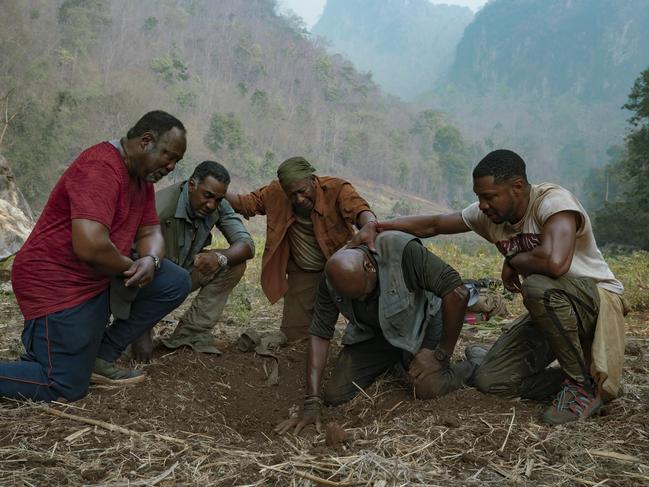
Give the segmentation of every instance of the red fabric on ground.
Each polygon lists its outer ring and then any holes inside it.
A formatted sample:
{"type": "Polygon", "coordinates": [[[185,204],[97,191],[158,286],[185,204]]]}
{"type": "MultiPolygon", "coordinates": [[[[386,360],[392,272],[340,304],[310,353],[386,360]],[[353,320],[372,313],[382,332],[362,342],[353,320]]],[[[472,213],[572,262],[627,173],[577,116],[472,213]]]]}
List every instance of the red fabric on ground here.
{"type": "Polygon", "coordinates": [[[12,269],[12,284],[17,300],[25,319],[33,319],[75,306],[105,290],[109,283],[109,276],[100,274],[78,259],[73,251],[71,235],[71,219],[86,219],[99,222],[109,228],[111,241],[123,255],[129,255],[132,243],[139,227],[158,224],[153,184],[133,180],[129,178],[126,166],[118,150],[108,142],[102,142],[83,151],[61,177],[54,188],[45,207],[30,236],[16,256],[12,269]]]}

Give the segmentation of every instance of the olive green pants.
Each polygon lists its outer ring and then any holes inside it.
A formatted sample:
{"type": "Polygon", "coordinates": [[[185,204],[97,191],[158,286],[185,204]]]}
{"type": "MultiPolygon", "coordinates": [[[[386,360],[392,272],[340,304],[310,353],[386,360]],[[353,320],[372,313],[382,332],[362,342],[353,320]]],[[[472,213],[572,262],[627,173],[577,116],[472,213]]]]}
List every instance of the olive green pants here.
{"type": "Polygon", "coordinates": [[[288,284],[288,289],[283,299],[283,315],[280,329],[286,336],[289,341],[295,341],[307,337],[309,328],[313,314],[315,300],[320,281],[322,276],[322,272],[307,272],[298,267],[292,260],[289,260],[287,268],[288,284]]]}
{"type": "MultiPolygon", "coordinates": [[[[359,394],[361,390],[371,386],[378,377],[388,371],[394,369],[400,372],[407,378],[407,370],[412,359],[412,355],[390,344],[382,333],[378,333],[374,338],[357,344],[343,346],[337,359],[331,378],[325,383],[324,392],[324,401],[326,405],[335,406],[349,401],[359,394]]],[[[426,381],[426,397],[417,392],[417,397],[421,399],[429,399],[442,396],[460,388],[469,380],[475,369],[475,365],[467,361],[451,365],[435,373],[426,381]]]]}
{"type": "Polygon", "coordinates": [[[487,354],[475,374],[474,383],[481,392],[541,400],[557,393],[566,376],[584,384],[589,379],[590,348],[593,339],[599,310],[599,297],[595,281],[589,278],[573,278],[563,277],[556,279],[537,274],[527,277],[522,284],[522,294],[527,313],[519,317],[501,336],[487,354]],[[561,368],[548,368],[556,358],[561,368]]]}
{"type": "Polygon", "coordinates": [[[170,337],[162,339],[163,344],[169,348],[177,348],[183,346],[188,346],[199,352],[208,353],[221,353],[214,345],[214,338],[211,331],[221,316],[231,292],[241,279],[245,271],[246,264],[242,263],[210,275],[206,275],[194,270],[190,274],[192,282],[192,292],[200,288],[198,293],[187,310],[180,319],[176,328],[170,337]]]}

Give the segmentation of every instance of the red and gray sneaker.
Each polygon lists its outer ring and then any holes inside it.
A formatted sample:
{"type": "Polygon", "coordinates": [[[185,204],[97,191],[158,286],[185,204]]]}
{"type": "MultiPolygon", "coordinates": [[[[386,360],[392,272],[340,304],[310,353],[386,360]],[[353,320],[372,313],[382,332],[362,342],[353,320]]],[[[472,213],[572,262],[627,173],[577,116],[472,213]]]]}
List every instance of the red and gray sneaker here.
{"type": "Polygon", "coordinates": [[[544,422],[551,424],[556,425],[574,421],[597,414],[600,410],[603,404],[599,391],[593,392],[583,384],[578,383],[570,379],[566,379],[562,385],[562,388],[557,395],[552,404],[546,411],[544,415],[544,422]]]}

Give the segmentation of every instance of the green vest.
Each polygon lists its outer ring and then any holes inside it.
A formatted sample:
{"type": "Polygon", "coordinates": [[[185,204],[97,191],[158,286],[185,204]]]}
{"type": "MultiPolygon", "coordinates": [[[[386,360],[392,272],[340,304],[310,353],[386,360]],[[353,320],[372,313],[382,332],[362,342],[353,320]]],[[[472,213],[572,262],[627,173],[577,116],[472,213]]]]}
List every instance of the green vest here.
{"type": "MultiPolygon", "coordinates": [[[[434,319],[441,308],[441,298],[428,291],[423,290],[409,291],[403,275],[402,260],[405,247],[410,241],[418,239],[412,235],[396,231],[389,231],[378,234],[375,244],[377,252],[374,256],[378,264],[379,306],[379,322],[385,338],[394,346],[414,354],[420,349],[428,326],[439,325],[441,321],[434,319]]],[[[348,325],[342,341],[343,345],[352,345],[375,337],[372,328],[358,322],[354,316],[352,300],[341,296],[327,283],[330,291],[339,310],[348,321],[348,325]]]]}

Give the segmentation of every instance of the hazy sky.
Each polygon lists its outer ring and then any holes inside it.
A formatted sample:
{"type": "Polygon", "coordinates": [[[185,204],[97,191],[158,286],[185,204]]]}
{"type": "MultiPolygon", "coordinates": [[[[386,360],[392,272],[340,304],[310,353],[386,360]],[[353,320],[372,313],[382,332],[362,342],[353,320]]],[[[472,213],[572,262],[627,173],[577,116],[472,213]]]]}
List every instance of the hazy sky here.
{"type": "MultiPolygon", "coordinates": [[[[292,10],[303,18],[309,29],[316,23],[323,10],[326,0],[278,0],[279,4],[292,10]]],[[[438,4],[446,4],[461,5],[469,7],[475,11],[485,4],[487,0],[431,0],[431,3],[438,4]]]]}

